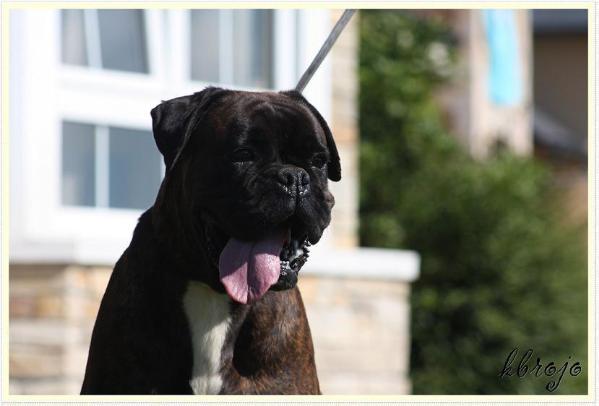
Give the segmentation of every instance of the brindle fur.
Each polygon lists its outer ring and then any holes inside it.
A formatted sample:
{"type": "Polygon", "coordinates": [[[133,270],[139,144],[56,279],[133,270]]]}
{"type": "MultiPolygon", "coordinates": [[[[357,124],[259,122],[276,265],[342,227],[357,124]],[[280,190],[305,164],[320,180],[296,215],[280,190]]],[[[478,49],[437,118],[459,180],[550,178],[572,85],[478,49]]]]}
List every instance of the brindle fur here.
{"type": "MultiPolygon", "coordinates": [[[[224,294],[211,246],[223,247],[229,237],[255,239],[271,227],[278,227],[283,219],[306,233],[312,243],[317,242],[329,222],[334,199],[327,186],[327,176],[334,181],[340,178],[339,158],[330,131],[317,111],[297,93],[248,93],[209,88],[201,92],[164,102],[152,111],[155,139],[168,167],[154,206],[140,217],[130,245],[116,264],[101,304],[92,337],[82,394],[191,394],[192,350],[189,328],[182,302],[187,285],[191,280],[203,282],[215,291],[224,294]],[[261,168],[230,166],[224,158],[229,140],[250,142],[256,129],[270,151],[287,151],[285,157],[274,155],[261,168]],[[303,166],[310,175],[311,192],[308,197],[299,199],[292,204],[276,193],[276,168],[291,166],[289,162],[303,166]],[[305,163],[306,157],[324,150],[329,160],[327,167],[317,170],[305,163]]],[[[221,355],[222,394],[320,394],[309,327],[299,289],[295,288],[283,291],[269,291],[258,301],[250,305],[231,304],[231,322],[221,355]]]]}

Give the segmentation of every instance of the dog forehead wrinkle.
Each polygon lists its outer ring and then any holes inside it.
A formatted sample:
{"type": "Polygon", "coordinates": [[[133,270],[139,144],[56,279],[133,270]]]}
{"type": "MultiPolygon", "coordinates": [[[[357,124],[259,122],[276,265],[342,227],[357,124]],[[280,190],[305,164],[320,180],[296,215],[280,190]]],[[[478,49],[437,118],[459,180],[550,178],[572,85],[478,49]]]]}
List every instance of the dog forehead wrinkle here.
{"type": "Polygon", "coordinates": [[[262,133],[278,138],[289,147],[293,150],[297,150],[300,145],[315,149],[320,149],[326,152],[326,142],[324,133],[318,121],[308,109],[302,105],[297,103],[291,103],[285,99],[281,100],[277,100],[272,101],[270,100],[259,103],[252,112],[250,119],[251,128],[249,132],[262,133]],[[254,131],[254,129],[262,130],[264,131],[254,131]]]}
{"type": "MultiPolygon", "coordinates": [[[[318,121],[306,106],[294,100],[276,93],[268,92],[250,92],[236,91],[222,97],[221,101],[227,101],[231,103],[220,103],[213,111],[212,120],[215,130],[224,135],[235,138],[246,135],[252,127],[263,127],[265,133],[280,135],[281,130],[292,127],[297,131],[292,131],[304,137],[308,133],[315,134],[315,138],[321,146],[326,147],[325,135],[318,121]]],[[[303,137],[302,142],[306,142],[303,137]]]]}
{"type": "Polygon", "coordinates": [[[294,121],[299,124],[296,128],[295,134],[304,137],[300,141],[305,142],[306,140],[305,135],[309,133],[316,136],[308,138],[317,140],[319,145],[324,148],[326,145],[325,135],[320,124],[314,115],[304,106],[300,104],[294,104],[290,105],[286,104],[281,104],[281,109],[277,111],[282,115],[284,120],[288,122],[294,121]],[[301,116],[301,120],[297,118],[301,116]]]}

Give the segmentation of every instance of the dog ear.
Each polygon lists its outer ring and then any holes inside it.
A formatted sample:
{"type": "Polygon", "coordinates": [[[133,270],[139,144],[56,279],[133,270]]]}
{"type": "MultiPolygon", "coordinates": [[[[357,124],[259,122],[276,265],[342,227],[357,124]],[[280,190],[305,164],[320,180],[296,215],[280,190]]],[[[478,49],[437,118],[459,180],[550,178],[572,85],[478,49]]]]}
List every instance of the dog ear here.
{"type": "Polygon", "coordinates": [[[333,181],[339,181],[341,178],[341,169],[340,160],[336,145],[331,131],[328,125],[316,108],[305,99],[301,93],[295,90],[291,90],[279,92],[299,102],[308,108],[318,121],[324,132],[328,150],[329,152],[329,160],[327,164],[328,172],[328,178],[333,181]]]}
{"type": "Polygon", "coordinates": [[[156,144],[164,159],[167,170],[171,166],[177,153],[183,142],[185,130],[189,119],[193,111],[190,106],[191,95],[180,97],[163,102],[151,110],[153,133],[156,144]]]}
{"type": "Polygon", "coordinates": [[[213,100],[215,95],[224,91],[224,89],[209,87],[201,91],[191,95],[174,98],[163,102],[151,110],[152,123],[154,139],[159,150],[163,156],[167,172],[173,166],[182,151],[193,131],[197,127],[209,105],[213,100]]]}

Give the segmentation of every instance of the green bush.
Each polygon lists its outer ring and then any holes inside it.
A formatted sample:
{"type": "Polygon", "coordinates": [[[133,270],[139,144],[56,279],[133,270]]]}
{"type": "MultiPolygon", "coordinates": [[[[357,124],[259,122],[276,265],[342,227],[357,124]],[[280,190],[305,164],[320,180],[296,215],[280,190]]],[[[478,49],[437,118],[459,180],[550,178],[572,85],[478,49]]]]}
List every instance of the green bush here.
{"type": "Polygon", "coordinates": [[[412,289],[412,322],[411,375],[414,394],[549,394],[545,386],[551,379],[547,377],[500,378],[499,374],[509,353],[516,347],[522,352],[531,347],[534,351],[529,367],[540,357],[543,364],[553,361],[559,369],[565,362],[581,361],[583,374],[573,377],[566,372],[555,394],[586,393],[587,297],[585,242],[581,232],[560,221],[559,197],[552,187],[550,171],[540,162],[501,151],[483,162],[472,160],[445,130],[432,97],[434,88],[451,76],[454,55],[452,34],[439,21],[419,20],[396,11],[373,10],[360,12],[360,224],[361,245],[415,250],[422,256],[421,275],[412,289]]]}

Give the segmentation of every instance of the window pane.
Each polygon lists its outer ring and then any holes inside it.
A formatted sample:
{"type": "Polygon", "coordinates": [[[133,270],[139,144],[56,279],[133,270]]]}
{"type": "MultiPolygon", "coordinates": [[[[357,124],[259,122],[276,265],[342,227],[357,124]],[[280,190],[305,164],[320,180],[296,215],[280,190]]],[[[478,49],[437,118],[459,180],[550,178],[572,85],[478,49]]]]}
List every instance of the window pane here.
{"type": "Polygon", "coordinates": [[[86,47],[86,39],[85,34],[83,10],[76,10],[61,10],[61,33],[62,63],[83,66],[88,66],[86,47]]]}
{"type": "Polygon", "coordinates": [[[154,142],[151,132],[147,131],[109,127],[109,180],[110,184],[109,199],[109,206],[117,208],[128,208],[145,209],[152,205],[156,196],[161,179],[161,159],[154,142]]]}
{"type": "Polygon", "coordinates": [[[142,10],[98,10],[98,20],[101,48],[102,68],[135,72],[148,73],[147,53],[146,48],[144,15],[142,10]]]}
{"type": "Polygon", "coordinates": [[[242,86],[267,88],[272,87],[271,73],[272,57],[272,21],[273,15],[272,10],[235,10],[233,14],[233,66],[234,84],[242,86]]]}
{"type": "Polygon", "coordinates": [[[95,129],[93,125],[64,121],[62,124],[62,202],[66,205],[89,206],[94,206],[95,202],[95,129]]]}
{"type": "Polygon", "coordinates": [[[219,10],[191,10],[191,79],[210,82],[219,82],[219,42],[220,38],[219,23],[219,10]]]}

